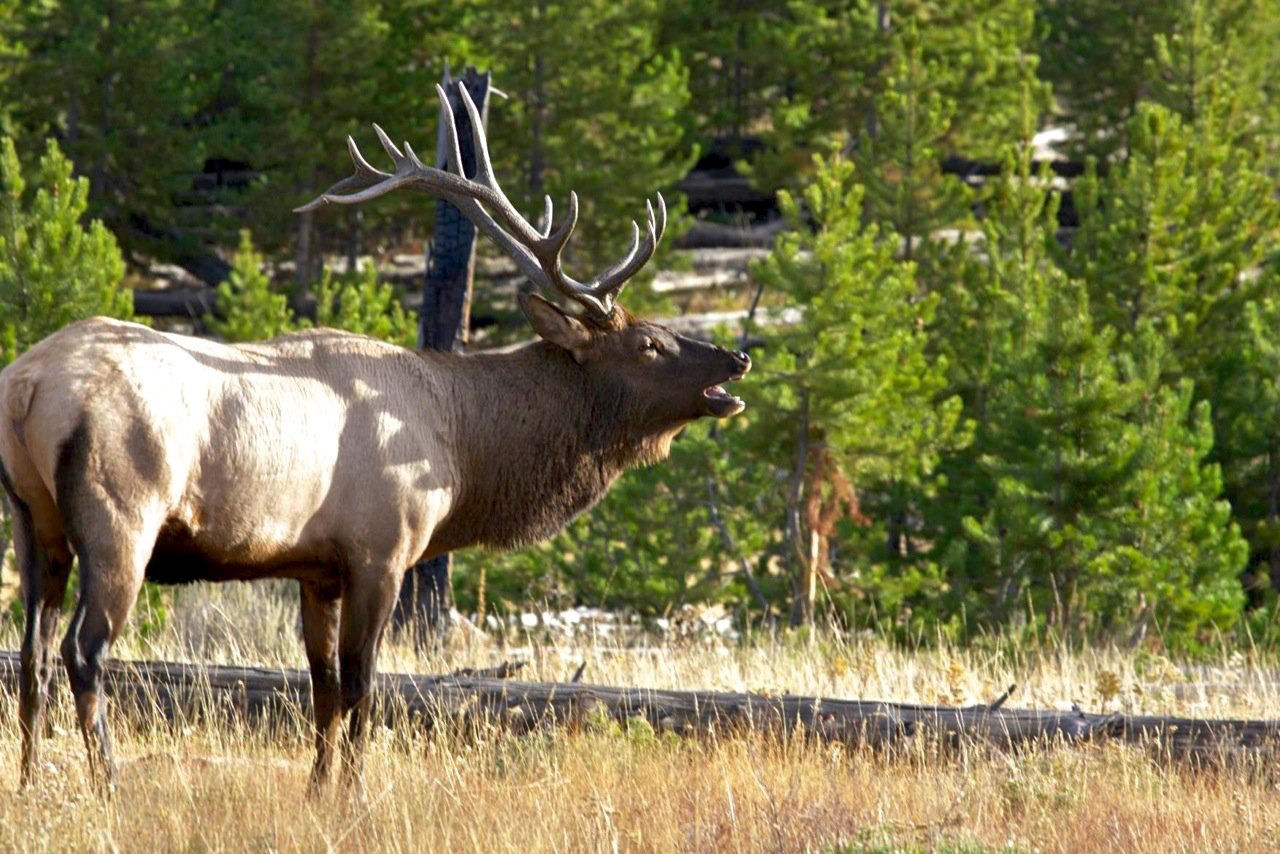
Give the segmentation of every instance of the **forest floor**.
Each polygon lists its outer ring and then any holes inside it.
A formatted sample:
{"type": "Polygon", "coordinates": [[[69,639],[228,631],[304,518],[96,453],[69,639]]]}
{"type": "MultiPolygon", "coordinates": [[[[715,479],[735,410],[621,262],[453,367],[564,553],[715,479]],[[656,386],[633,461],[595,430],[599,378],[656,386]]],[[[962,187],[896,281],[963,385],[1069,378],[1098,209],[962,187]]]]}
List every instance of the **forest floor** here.
{"type": "MultiPolygon", "coordinates": [[[[97,796],[89,784],[64,687],[36,786],[17,791],[18,740],[14,697],[0,693],[0,792],[0,850],[677,851],[1259,851],[1280,849],[1280,776],[1271,768],[1201,770],[1158,762],[1143,750],[1110,744],[1052,747],[1005,755],[977,747],[945,756],[926,750],[890,757],[797,738],[731,737],[684,740],[611,724],[518,737],[497,732],[466,738],[377,729],[371,739],[362,792],[338,787],[314,799],[305,794],[312,748],[306,720],[269,734],[215,722],[182,729],[113,723],[122,779],[110,800],[97,796]]],[[[384,671],[442,672],[517,658],[528,662],[520,678],[565,680],[585,661],[585,680],[604,684],[759,691],[960,704],[987,702],[1017,682],[1010,706],[1127,711],[1221,717],[1280,717],[1280,690],[1274,657],[1226,649],[1209,661],[1181,662],[1149,650],[1022,648],[996,641],[967,650],[941,645],[910,652],[871,637],[793,636],[728,643],[716,638],[641,647],[591,639],[486,641],[473,634],[438,654],[419,656],[403,644],[389,643],[380,662],[384,671]]],[[[161,658],[298,667],[304,662],[289,599],[243,584],[216,595],[188,594],[155,638],[127,637],[116,650],[120,658],[161,658]]],[[[17,630],[11,622],[0,628],[0,647],[16,648],[17,630]]]]}

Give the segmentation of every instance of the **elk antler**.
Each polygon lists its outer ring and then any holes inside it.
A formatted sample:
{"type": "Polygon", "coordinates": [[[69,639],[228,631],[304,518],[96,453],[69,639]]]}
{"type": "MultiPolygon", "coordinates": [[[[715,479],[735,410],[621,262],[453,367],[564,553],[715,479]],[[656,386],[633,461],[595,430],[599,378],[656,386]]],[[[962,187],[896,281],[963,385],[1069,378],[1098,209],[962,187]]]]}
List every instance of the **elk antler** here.
{"type": "Polygon", "coordinates": [[[616,296],[628,279],[635,275],[651,257],[666,228],[666,207],[662,195],[657,193],[657,209],[647,200],[646,232],[642,238],[639,226],[633,221],[633,236],[630,248],[617,262],[587,282],[578,282],[562,270],[561,254],[577,223],[578,203],[576,192],[569,195],[568,215],[558,227],[552,228],[553,203],[549,195],[545,197],[544,229],[536,229],[519,213],[501,189],[494,174],[483,126],[477,108],[461,81],[456,85],[471,123],[477,166],[474,179],[464,177],[457,130],[444,87],[435,86],[442,105],[449,171],[425,166],[406,141],[402,152],[376,123],[372,127],[395,166],[394,173],[386,173],[368,164],[350,135],[347,144],[356,172],[296,211],[303,212],[331,203],[355,204],[376,198],[404,185],[422,190],[454,204],[475,225],[503,248],[528,278],[540,286],[553,289],[603,317],[611,316],[616,296]]]}

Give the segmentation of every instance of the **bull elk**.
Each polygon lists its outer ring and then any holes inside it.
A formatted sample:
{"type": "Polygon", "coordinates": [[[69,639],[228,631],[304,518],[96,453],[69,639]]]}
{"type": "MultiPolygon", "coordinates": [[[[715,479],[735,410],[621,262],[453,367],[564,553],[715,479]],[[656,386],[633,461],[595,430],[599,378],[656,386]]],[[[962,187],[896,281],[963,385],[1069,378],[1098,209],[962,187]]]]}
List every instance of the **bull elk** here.
{"type": "Polygon", "coordinates": [[[371,167],[348,138],[356,172],[304,207],[363,202],[401,187],[417,188],[450,201],[510,255],[529,280],[580,305],[576,317],[537,295],[523,294],[519,305],[541,340],[505,353],[416,352],[332,328],[296,332],[265,343],[231,346],[99,317],[72,324],[42,340],[0,374],[0,476],[9,504],[26,617],[21,656],[20,715],[23,784],[36,768],[38,733],[55,662],[52,647],[73,555],[79,559],[79,598],[61,649],[94,779],[111,785],[115,774],[104,711],[103,660],[125,623],[142,584],[290,577],[300,582],[301,625],[312,678],[316,752],[310,783],[317,788],[329,780],[344,716],[350,719],[341,750],[344,777],[357,779],[370,711],[370,692],[380,640],[408,565],[471,544],[507,549],[545,538],[599,500],[623,470],[664,459],[674,436],[694,419],[735,415],[744,405],[720,385],[743,376],[750,358],[634,318],[614,300],[620,289],[652,256],[667,218],[661,195],[623,258],[588,282],[577,282],[562,270],[561,255],[578,219],[574,194],[565,221],[553,229],[549,198],[543,228],[535,228],[518,213],[496,181],[476,107],[462,87],[479,163],[474,179],[463,177],[452,111],[444,110],[450,170],[426,167],[406,143],[402,151],[374,126],[395,167],[391,174],[371,167]]]}

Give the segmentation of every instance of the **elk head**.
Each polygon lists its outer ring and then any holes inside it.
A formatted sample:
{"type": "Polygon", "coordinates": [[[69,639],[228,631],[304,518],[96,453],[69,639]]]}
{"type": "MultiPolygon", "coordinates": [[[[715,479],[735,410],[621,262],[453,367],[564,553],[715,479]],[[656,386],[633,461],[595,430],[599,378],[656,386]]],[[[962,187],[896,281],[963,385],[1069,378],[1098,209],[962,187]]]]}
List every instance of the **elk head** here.
{"type": "Polygon", "coordinates": [[[568,351],[599,386],[615,386],[634,411],[619,414],[645,431],[658,430],[704,417],[728,417],[743,410],[743,401],[727,392],[720,384],[739,379],[750,369],[750,359],[745,353],[735,352],[676,333],[662,325],[636,319],[618,304],[607,318],[588,314],[575,318],[536,294],[521,294],[519,305],[535,330],[545,340],[568,351]]]}
{"type": "Polygon", "coordinates": [[[449,171],[426,166],[407,143],[398,148],[376,123],[373,128],[396,169],[390,174],[369,165],[350,136],[347,144],[356,172],[298,210],[309,210],[328,203],[357,204],[404,186],[448,200],[513,259],[523,274],[538,287],[558,293],[582,308],[581,315],[571,315],[536,294],[521,293],[518,304],[541,339],[565,350],[600,386],[617,388],[630,411],[616,414],[642,431],[665,430],[705,416],[726,418],[743,410],[743,401],[725,391],[721,384],[741,378],[750,368],[749,356],[681,335],[661,325],[636,319],[615,301],[623,285],[650,260],[665,230],[667,211],[660,192],[654,205],[647,201],[645,231],[634,222],[630,248],[618,261],[586,282],[577,281],[563,270],[562,253],[575,228],[578,216],[578,197],[571,191],[566,218],[553,227],[553,202],[547,195],[541,229],[534,226],[517,211],[496,180],[479,111],[461,82],[456,89],[470,119],[476,162],[475,177],[465,178],[454,115],[443,87],[435,87],[441,102],[449,171]]]}

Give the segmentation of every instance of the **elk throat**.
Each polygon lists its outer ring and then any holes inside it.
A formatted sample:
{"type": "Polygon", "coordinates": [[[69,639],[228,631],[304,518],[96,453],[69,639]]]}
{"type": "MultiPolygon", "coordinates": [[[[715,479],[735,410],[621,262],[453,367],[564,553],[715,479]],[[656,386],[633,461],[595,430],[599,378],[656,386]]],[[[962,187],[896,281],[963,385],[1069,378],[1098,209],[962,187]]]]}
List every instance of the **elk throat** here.
{"type": "Polygon", "coordinates": [[[518,374],[507,390],[508,413],[497,430],[466,430],[457,436],[463,462],[456,502],[432,538],[429,555],[474,545],[498,549],[515,548],[549,538],[582,513],[597,504],[624,471],[666,458],[671,441],[684,424],[636,436],[625,419],[626,401],[619,389],[593,387],[569,358],[541,344],[528,348],[543,357],[535,372],[518,374]]]}

